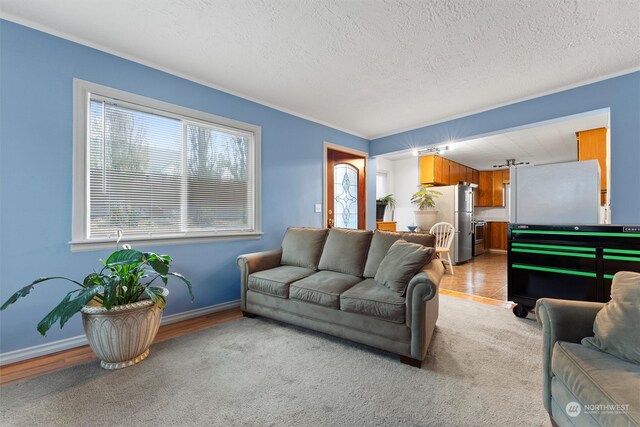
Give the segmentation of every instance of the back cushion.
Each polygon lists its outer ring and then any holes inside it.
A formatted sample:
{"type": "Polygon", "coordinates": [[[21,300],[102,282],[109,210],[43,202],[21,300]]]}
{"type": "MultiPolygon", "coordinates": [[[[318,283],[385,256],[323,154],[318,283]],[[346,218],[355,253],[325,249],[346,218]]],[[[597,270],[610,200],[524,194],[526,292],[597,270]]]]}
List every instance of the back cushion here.
{"type": "Polygon", "coordinates": [[[320,260],[319,267],[320,270],[329,270],[357,276],[362,276],[365,262],[373,232],[365,230],[352,230],[332,228],[329,232],[320,260]]]}
{"type": "Polygon", "coordinates": [[[427,233],[408,233],[388,232],[376,230],[373,236],[368,255],[364,271],[364,277],[369,278],[374,278],[381,262],[390,248],[397,240],[402,239],[411,243],[417,243],[429,247],[435,247],[435,235],[427,233]]]}
{"type": "Polygon", "coordinates": [[[289,227],[286,232],[282,244],[282,253],[281,264],[302,267],[317,270],[325,241],[328,233],[328,229],[289,227]]]}

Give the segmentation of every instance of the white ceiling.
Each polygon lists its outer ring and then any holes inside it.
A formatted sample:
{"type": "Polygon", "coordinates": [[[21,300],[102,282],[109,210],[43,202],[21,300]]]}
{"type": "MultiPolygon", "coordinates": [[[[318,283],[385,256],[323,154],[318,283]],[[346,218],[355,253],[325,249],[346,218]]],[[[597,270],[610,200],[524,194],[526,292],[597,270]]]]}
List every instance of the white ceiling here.
{"type": "MultiPolygon", "coordinates": [[[[535,125],[527,128],[503,133],[481,138],[448,144],[449,150],[441,151],[438,155],[479,170],[493,170],[493,165],[502,164],[508,159],[514,159],[518,162],[529,162],[536,165],[565,162],[577,160],[577,147],[576,132],[584,130],[607,127],[609,121],[608,112],[579,118],[570,118],[552,123],[535,125]]],[[[397,160],[413,156],[411,152],[406,151],[382,157],[392,160],[397,160]]]]}
{"type": "Polygon", "coordinates": [[[5,18],[69,38],[313,120],[369,138],[440,121],[640,68],[640,1],[634,0],[228,0],[0,0],[0,8],[5,18]]]}

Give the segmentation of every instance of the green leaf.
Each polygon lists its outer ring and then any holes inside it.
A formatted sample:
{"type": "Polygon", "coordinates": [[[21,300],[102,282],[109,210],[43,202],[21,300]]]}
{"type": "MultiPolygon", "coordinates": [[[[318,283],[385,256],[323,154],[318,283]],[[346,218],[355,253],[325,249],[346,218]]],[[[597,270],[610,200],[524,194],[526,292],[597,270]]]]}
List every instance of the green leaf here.
{"type": "Polygon", "coordinates": [[[47,332],[54,323],[59,319],[70,300],[73,295],[74,294],[81,291],[80,289],[69,292],[65,297],[65,298],[38,323],[37,328],[41,335],[45,336],[47,332]]]}
{"type": "Polygon", "coordinates": [[[162,275],[166,275],[169,271],[169,262],[153,253],[148,253],[150,254],[145,254],[145,258],[148,255],[146,262],[153,268],[153,270],[162,275]]]}
{"type": "Polygon", "coordinates": [[[45,277],[39,278],[35,280],[30,284],[22,288],[16,292],[0,307],[0,311],[4,310],[10,305],[14,303],[19,299],[28,295],[33,287],[37,284],[46,281],[56,279],[61,279],[69,281],[80,286],[84,286],[82,284],[76,281],[66,277],[58,276],[52,277],[45,277]]]}
{"type": "Polygon", "coordinates": [[[146,293],[154,303],[158,306],[160,310],[164,310],[166,305],[165,299],[163,295],[163,288],[155,287],[148,287],[144,289],[146,293]]]}
{"type": "Polygon", "coordinates": [[[170,272],[166,274],[176,277],[180,279],[187,285],[190,296],[192,301],[194,300],[194,296],[192,290],[192,285],[190,281],[180,274],[174,272],[170,272]]]}
{"type": "Polygon", "coordinates": [[[62,309],[60,317],[60,328],[62,328],[67,321],[74,315],[82,309],[82,307],[89,303],[100,290],[100,286],[95,286],[95,287],[83,289],[78,295],[77,297],[69,301],[62,309]]]}
{"type": "Polygon", "coordinates": [[[124,265],[128,265],[143,262],[143,253],[139,251],[131,249],[124,249],[117,251],[113,252],[105,262],[105,264],[109,266],[124,265]]]}

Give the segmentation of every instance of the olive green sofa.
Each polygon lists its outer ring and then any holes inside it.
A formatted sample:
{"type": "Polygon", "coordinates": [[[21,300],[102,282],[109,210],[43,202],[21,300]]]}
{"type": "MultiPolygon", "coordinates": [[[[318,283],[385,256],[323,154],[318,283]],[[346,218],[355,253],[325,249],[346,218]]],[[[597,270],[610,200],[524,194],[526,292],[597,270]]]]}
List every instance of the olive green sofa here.
{"type": "Polygon", "coordinates": [[[444,266],[438,258],[422,266],[406,285],[406,291],[400,293],[382,285],[374,279],[378,268],[392,245],[400,239],[430,247],[434,246],[434,235],[427,234],[335,229],[289,228],[284,237],[281,248],[238,256],[237,262],[241,275],[241,309],[246,317],[262,316],[347,339],[397,354],[402,362],[419,367],[426,354],[438,317],[438,287],[444,272],[444,266]]]}

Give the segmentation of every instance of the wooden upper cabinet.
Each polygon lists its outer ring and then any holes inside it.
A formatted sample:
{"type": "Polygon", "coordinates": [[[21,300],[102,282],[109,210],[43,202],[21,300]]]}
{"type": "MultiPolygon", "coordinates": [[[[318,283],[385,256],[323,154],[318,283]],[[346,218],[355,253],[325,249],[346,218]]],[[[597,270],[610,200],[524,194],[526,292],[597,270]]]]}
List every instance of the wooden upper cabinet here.
{"type": "Polygon", "coordinates": [[[508,168],[503,170],[502,171],[502,180],[503,184],[509,184],[510,182],[510,169],[508,168]]]}
{"type": "Polygon", "coordinates": [[[478,183],[479,179],[479,175],[478,171],[458,163],[436,155],[428,155],[420,157],[419,162],[419,178],[421,184],[430,184],[436,186],[456,185],[461,181],[473,183],[478,183]]]}
{"type": "Polygon", "coordinates": [[[607,128],[598,128],[594,129],[576,132],[578,149],[578,161],[591,160],[597,160],[600,166],[601,190],[602,195],[601,204],[606,204],[607,180],[607,169],[606,160],[607,156],[606,139],[607,128]]]}
{"type": "Polygon", "coordinates": [[[442,169],[441,167],[442,177],[441,182],[445,185],[449,185],[450,179],[450,171],[451,163],[452,162],[447,159],[443,158],[441,158],[442,162],[442,169]]]}
{"type": "Polygon", "coordinates": [[[438,156],[432,155],[427,156],[419,157],[419,179],[421,184],[435,184],[435,158],[438,156]]]}
{"type": "Polygon", "coordinates": [[[488,207],[493,206],[493,175],[492,171],[480,171],[479,174],[477,206],[484,207],[488,207]]]}
{"type": "Polygon", "coordinates": [[[501,170],[497,170],[492,172],[492,180],[493,184],[492,193],[492,206],[497,207],[504,206],[504,194],[503,171],[501,170]]]}
{"type": "MultiPolygon", "coordinates": [[[[478,175],[478,188],[476,200],[476,206],[483,207],[503,207],[505,202],[504,191],[505,175],[503,170],[497,170],[495,171],[480,171],[478,175]]],[[[509,172],[507,171],[507,177],[509,172]]]]}
{"type": "Polygon", "coordinates": [[[430,184],[435,186],[442,185],[449,185],[449,160],[448,160],[436,155],[420,156],[419,163],[419,178],[421,184],[430,184]]]}

